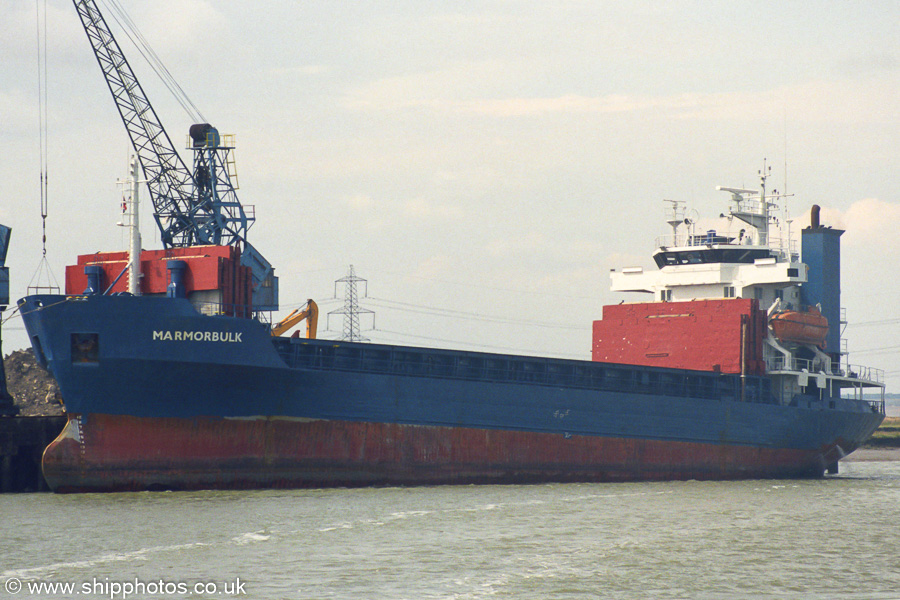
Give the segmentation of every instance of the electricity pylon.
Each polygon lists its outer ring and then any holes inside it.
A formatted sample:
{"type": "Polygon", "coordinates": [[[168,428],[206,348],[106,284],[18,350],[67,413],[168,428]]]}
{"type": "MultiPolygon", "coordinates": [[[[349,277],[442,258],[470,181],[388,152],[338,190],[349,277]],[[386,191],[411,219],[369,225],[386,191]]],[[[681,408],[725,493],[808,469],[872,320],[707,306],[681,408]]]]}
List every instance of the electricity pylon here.
{"type": "Polygon", "coordinates": [[[344,302],[344,307],[329,312],[328,317],[334,314],[344,314],[344,323],[342,336],[338,339],[342,341],[361,342],[371,341],[360,334],[360,314],[372,314],[374,330],[374,311],[359,306],[357,284],[361,283],[366,284],[363,296],[367,295],[367,280],[356,276],[352,264],[350,266],[348,275],[335,281],[335,297],[337,297],[337,284],[345,283],[344,302]]]}

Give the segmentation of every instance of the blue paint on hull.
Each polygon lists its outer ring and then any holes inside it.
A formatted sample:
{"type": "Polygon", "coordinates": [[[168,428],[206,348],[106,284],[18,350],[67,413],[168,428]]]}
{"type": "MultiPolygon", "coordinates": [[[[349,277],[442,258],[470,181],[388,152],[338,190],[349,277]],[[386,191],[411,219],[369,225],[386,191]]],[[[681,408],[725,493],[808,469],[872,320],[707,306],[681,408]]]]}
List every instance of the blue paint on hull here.
{"type": "MultiPolygon", "coordinates": [[[[122,296],[92,296],[75,299],[62,296],[30,296],[19,304],[38,357],[56,375],[68,412],[79,415],[119,415],[146,419],[289,418],[345,423],[366,423],[516,432],[636,440],[797,451],[807,462],[794,470],[806,472],[813,463],[824,468],[867,439],[884,417],[865,402],[839,399],[803,403],[807,407],[775,405],[765,378],[700,372],[468,352],[271,337],[266,326],[253,320],[198,315],[187,300],[122,296]],[[86,360],[75,342],[93,336],[99,347],[86,360]]],[[[758,465],[747,464],[745,471],[760,477],[758,465]]],[[[779,465],[779,472],[792,472],[790,465],[779,465]]]]}

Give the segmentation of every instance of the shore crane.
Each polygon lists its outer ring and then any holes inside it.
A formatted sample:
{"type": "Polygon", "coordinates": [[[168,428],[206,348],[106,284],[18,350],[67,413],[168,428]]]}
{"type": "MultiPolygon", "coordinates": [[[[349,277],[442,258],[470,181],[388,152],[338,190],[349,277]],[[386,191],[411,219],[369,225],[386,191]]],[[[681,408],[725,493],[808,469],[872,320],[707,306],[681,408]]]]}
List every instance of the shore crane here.
{"type": "Polygon", "coordinates": [[[142,168],[154,209],[154,217],[161,233],[161,240],[165,248],[179,248],[203,245],[231,245],[241,249],[241,264],[250,267],[252,276],[252,301],[254,310],[278,310],[278,286],[273,267],[247,240],[247,233],[255,218],[246,211],[238,199],[228,167],[233,147],[225,145],[217,129],[207,123],[193,124],[189,132],[193,163],[190,171],[178,153],[119,46],[94,0],[73,0],[77,11],[142,168]]]}

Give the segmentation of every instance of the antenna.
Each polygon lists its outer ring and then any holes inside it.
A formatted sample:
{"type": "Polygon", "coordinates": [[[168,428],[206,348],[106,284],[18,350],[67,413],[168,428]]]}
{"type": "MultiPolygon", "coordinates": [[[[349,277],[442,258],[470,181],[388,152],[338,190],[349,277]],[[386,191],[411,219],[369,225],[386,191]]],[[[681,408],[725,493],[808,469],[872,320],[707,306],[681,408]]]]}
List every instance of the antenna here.
{"type": "Polygon", "coordinates": [[[764,157],[763,162],[763,168],[758,172],[760,179],[760,204],[759,209],[762,216],[761,220],[763,225],[758,231],[761,245],[769,245],[769,227],[771,220],[769,209],[770,204],[766,194],[766,181],[771,172],[771,166],[767,167],[766,160],[764,157]]]}
{"type": "Polygon", "coordinates": [[[663,202],[670,203],[670,206],[666,210],[667,223],[669,224],[672,229],[673,240],[672,243],[677,246],[677,230],[678,226],[685,222],[685,203],[681,201],[669,199],[663,199],[663,202]]]}
{"type": "Polygon", "coordinates": [[[787,155],[787,121],[786,108],[784,109],[783,118],[784,122],[783,127],[784,138],[783,142],[784,146],[784,181],[783,190],[785,195],[788,196],[788,175],[787,166],[788,162],[787,155]]]}
{"type": "Polygon", "coordinates": [[[328,318],[333,314],[344,314],[344,323],[342,336],[338,339],[342,341],[361,342],[371,341],[360,334],[360,314],[373,314],[372,328],[374,329],[374,311],[359,306],[357,284],[362,283],[366,284],[366,290],[363,297],[367,296],[367,280],[356,276],[353,265],[350,265],[348,275],[335,281],[335,297],[337,297],[337,283],[345,283],[344,307],[328,312],[328,318]]]}

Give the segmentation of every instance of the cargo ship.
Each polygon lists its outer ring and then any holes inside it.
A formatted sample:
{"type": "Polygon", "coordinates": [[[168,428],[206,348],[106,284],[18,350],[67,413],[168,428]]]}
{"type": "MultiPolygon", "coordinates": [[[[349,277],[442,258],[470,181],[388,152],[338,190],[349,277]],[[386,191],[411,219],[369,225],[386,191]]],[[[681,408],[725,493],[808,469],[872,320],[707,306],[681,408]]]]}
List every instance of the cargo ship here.
{"type": "MultiPolygon", "coordinates": [[[[787,228],[777,235],[772,208],[782,197],[766,191],[763,171],[759,190],[724,188],[731,202],[723,228],[702,230],[674,201],[667,219],[673,233],[654,243],[655,272],[631,266],[612,273],[612,290],[649,294],[651,301],[606,306],[593,327],[592,360],[573,360],[316,339],[286,334],[295,317],[274,325],[269,315],[277,308],[278,279],[271,266],[246,239],[253,217],[236,200],[228,141],[208,124],[192,125],[187,144],[195,156],[191,170],[183,165],[93,1],[74,1],[137,154],[132,173],[132,241],[129,251],[85,254],[66,270],[66,293],[29,295],[18,304],[37,359],[56,376],[69,418],[65,429],[43,454],[43,471],[49,486],[57,492],[181,489],[567,482],[814,477],[837,471],[838,461],[865,441],[884,419],[883,373],[846,363],[840,340],[840,230],[819,225],[816,210],[809,226],[801,231],[801,253],[787,228]],[[139,170],[144,171],[164,249],[142,250],[136,224],[139,170]]],[[[314,320],[313,304],[299,315],[314,320]]]]}
{"type": "Polygon", "coordinates": [[[57,491],[611,481],[822,476],[867,439],[884,417],[882,373],[843,362],[838,328],[830,326],[822,340],[779,336],[776,316],[814,305],[816,318],[839,323],[839,238],[843,231],[813,223],[801,231],[802,263],[790,240],[770,237],[768,209],[778,198],[765,192],[764,177],[760,191],[726,189],[734,201],[725,221],[745,225],[743,232],[695,231],[680,219],[671,236],[655,241],[657,271],[627,268],[611,273],[613,290],[653,294],[653,301],[610,305],[593,325],[593,361],[580,361],[279,336],[251,310],[245,316],[222,300],[249,297],[233,289],[247,280],[234,247],[210,246],[142,252],[144,293],[133,296],[105,283],[127,266],[127,253],[84,254],[66,273],[67,294],[28,296],[19,305],[38,360],[56,375],[70,417],[64,431],[44,453],[43,468],[48,483],[57,491]]]}

